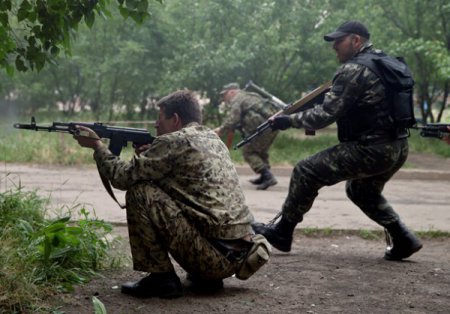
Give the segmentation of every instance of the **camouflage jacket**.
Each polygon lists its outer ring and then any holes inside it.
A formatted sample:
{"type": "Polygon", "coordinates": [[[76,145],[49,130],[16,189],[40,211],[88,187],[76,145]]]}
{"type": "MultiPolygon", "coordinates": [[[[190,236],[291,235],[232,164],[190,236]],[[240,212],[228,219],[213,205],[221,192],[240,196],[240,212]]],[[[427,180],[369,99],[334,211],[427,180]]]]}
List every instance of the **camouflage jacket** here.
{"type": "Polygon", "coordinates": [[[238,129],[246,136],[254,132],[258,126],[279,110],[271,102],[266,100],[256,93],[248,92],[241,90],[230,100],[231,111],[229,115],[220,128],[220,132],[223,133],[232,130],[238,129]]]}
{"type": "MultiPolygon", "coordinates": [[[[384,134],[392,127],[393,123],[392,119],[389,114],[386,100],[385,89],[380,79],[369,69],[365,66],[359,64],[353,63],[349,61],[340,66],[334,76],[331,89],[325,96],[323,103],[303,112],[293,115],[291,119],[293,127],[299,128],[318,129],[325,127],[337,121],[339,139],[342,141],[350,140],[346,137],[351,136],[357,137],[363,135],[384,134]]],[[[361,49],[359,53],[365,53],[373,50],[371,42],[367,42],[361,49]]]]}
{"type": "Polygon", "coordinates": [[[94,155],[98,168],[102,175],[109,179],[114,187],[123,190],[131,188],[136,182],[151,181],[169,195],[178,204],[190,221],[193,221],[202,234],[207,237],[226,239],[232,239],[239,238],[251,232],[250,222],[254,218],[245,204],[245,200],[236,170],[230,158],[228,149],[217,135],[211,130],[196,123],[191,123],[178,131],[157,137],[149,149],[129,161],[122,161],[119,157],[115,156],[105,147],[95,151],[94,155]]]}

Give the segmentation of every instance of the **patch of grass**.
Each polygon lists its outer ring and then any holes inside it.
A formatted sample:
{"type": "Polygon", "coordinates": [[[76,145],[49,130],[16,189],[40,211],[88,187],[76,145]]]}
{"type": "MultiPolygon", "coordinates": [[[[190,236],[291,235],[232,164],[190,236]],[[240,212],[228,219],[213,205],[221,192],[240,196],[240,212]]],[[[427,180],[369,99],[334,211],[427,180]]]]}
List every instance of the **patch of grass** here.
{"type": "MultiPolygon", "coordinates": [[[[348,229],[315,228],[296,228],[294,233],[309,237],[324,237],[347,236],[357,236],[363,239],[368,240],[379,240],[385,238],[385,234],[383,229],[375,230],[360,229],[356,230],[348,229]]],[[[450,232],[435,230],[431,230],[427,231],[413,231],[419,238],[426,239],[445,239],[450,238],[450,232]]]]}
{"type": "Polygon", "coordinates": [[[26,192],[19,190],[9,191],[0,194],[0,262],[0,312],[16,313],[25,312],[38,312],[46,308],[44,301],[45,297],[60,291],[70,291],[74,284],[87,282],[91,278],[96,275],[99,270],[119,267],[121,263],[120,258],[110,253],[111,248],[116,240],[107,238],[113,229],[111,225],[95,218],[91,218],[85,209],[79,210],[82,217],[78,222],[70,222],[70,215],[50,219],[45,217],[47,201],[37,196],[35,192],[26,192]]]}
{"type": "MultiPolygon", "coordinates": [[[[270,161],[272,165],[295,165],[298,161],[322,150],[330,146],[337,144],[338,142],[336,135],[327,133],[319,133],[315,136],[305,136],[303,130],[294,129],[290,129],[279,133],[270,150],[270,161]]],[[[231,149],[230,152],[233,161],[240,164],[244,163],[241,150],[240,149],[236,150],[231,149]]],[[[240,136],[235,134],[234,143],[235,144],[240,141],[240,136]]]]}
{"type": "MultiPolygon", "coordinates": [[[[0,160],[10,162],[36,163],[70,165],[93,164],[92,155],[92,150],[80,147],[70,134],[41,132],[14,129],[11,125],[3,123],[0,127],[0,160]]],[[[280,132],[270,150],[270,160],[272,165],[294,165],[300,160],[338,143],[336,131],[332,128],[317,131],[316,136],[304,136],[304,130],[298,129],[290,129],[280,132]]],[[[440,140],[431,138],[422,138],[417,130],[411,130],[411,136],[409,140],[411,152],[419,152],[437,155],[446,158],[450,158],[450,150],[447,144],[440,140]]],[[[245,164],[241,149],[235,150],[231,148],[229,153],[236,164],[245,164]]],[[[120,155],[123,160],[130,160],[135,151],[130,147],[125,147],[120,155]]],[[[235,132],[233,144],[237,144],[241,139],[239,132],[235,132]]],[[[50,123],[41,123],[45,126],[50,123]]],[[[407,163],[406,167],[411,167],[407,163]]]]}
{"type": "Polygon", "coordinates": [[[443,141],[435,138],[427,138],[421,137],[417,130],[411,130],[411,135],[409,139],[409,147],[411,152],[427,153],[440,156],[444,158],[450,158],[450,152],[449,145],[443,141]]]}
{"type": "Polygon", "coordinates": [[[425,231],[419,231],[415,234],[421,238],[435,239],[440,238],[450,238],[450,232],[435,230],[429,230],[425,231]]]}
{"type": "Polygon", "coordinates": [[[379,231],[368,230],[364,229],[360,229],[359,232],[359,237],[360,237],[367,240],[377,240],[381,238],[379,237],[384,235],[384,231],[381,235],[379,231]]]}
{"type": "MultiPolygon", "coordinates": [[[[17,130],[5,125],[0,125],[0,160],[8,162],[48,164],[74,165],[93,164],[93,150],[80,147],[70,134],[63,133],[47,132],[39,132],[27,130],[17,130]]],[[[130,147],[125,147],[120,157],[129,160],[135,151],[130,147]]]]}

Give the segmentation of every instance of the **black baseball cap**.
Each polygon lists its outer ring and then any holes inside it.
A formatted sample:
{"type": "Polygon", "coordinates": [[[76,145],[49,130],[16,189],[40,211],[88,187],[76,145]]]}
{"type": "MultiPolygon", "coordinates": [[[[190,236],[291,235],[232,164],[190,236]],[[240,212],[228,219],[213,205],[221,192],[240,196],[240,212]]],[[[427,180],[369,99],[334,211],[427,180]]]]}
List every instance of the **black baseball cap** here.
{"type": "Polygon", "coordinates": [[[349,34],[356,34],[368,39],[370,38],[370,34],[366,26],[361,23],[357,21],[347,21],[338,27],[335,31],[324,36],[324,40],[329,42],[333,41],[338,38],[345,36],[349,34]]]}

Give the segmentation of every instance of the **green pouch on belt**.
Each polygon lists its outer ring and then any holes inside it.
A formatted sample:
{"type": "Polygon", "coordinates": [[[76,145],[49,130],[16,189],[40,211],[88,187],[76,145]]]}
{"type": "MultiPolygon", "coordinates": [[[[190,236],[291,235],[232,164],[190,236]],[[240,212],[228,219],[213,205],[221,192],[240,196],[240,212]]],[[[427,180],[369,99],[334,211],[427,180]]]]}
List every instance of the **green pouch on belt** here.
{"type": "Polygon", "coordinates": [[[252,237],[253,245],[249,251],[246,257],[235,274],[238,279],[245,280],[249,278],[266,263],[269,261],[271,250],[271,246],[264,236],[258,234],[252,237]]]}

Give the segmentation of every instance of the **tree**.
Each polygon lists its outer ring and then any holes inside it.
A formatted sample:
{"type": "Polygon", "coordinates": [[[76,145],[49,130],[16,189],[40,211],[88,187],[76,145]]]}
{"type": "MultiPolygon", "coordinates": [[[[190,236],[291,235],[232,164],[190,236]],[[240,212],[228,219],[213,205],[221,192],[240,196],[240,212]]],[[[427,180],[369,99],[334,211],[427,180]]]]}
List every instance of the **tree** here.
{"type": "Polygon", "coordinates": [[[372,22],[378,40],[387,43],[386,48],[392,54],[404,56],[413,72],[416,82],[415,87],[416,101],[422,117],[423,123],[441,121],[450,91],[450,3],[446,0],[399,0],[395,1],[387,0],[366,0],[365,5],[370,7],[366,14],[368,20],[372,22]]]}
{"type": "MultiPolygon", "coordinates": [[[[10,74],[14,73],[14,68],[19,71],[36,70],[41,70],[47,62],[51,62],[62,50],[67,54],[71,54],[71,39],[76,32],[79,24],[84,21],[89,28],[94,24],[96,15],[104,17],[111,16],[108,7],[112,0],[1,0],[0,5],[0,46],[0,67],[5,69],[10,74]]],[[[117,4],[121,14],[125,18],[130,17],[139,24],[149,15],[148,8],[148,0],[117,0],[117,4]]],[[[161,3],[163,0],[154,0],[161,3]]]]}

